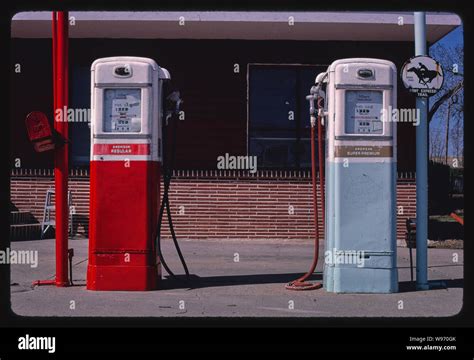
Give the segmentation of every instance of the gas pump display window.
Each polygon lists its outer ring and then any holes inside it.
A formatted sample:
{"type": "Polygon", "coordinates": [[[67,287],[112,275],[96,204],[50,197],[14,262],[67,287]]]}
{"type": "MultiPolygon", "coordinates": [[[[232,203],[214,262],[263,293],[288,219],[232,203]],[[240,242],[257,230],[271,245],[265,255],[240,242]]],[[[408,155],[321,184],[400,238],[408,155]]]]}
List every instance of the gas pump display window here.
{"type": "Polygon", "coordinates": [[[141,131],[141,89],[128,89],[123,88],[119,89],[104,89],[104,126],[103,131],[115,133],[124,132],[132,132],[137,133],[141,131]]]}
{"type": "Polygon", "coordinates": [[[383,134],[382,112],[381,111],[383,107],[383,91],[365,90],[347,90],[345,94],[345,134],[383,134]]]}

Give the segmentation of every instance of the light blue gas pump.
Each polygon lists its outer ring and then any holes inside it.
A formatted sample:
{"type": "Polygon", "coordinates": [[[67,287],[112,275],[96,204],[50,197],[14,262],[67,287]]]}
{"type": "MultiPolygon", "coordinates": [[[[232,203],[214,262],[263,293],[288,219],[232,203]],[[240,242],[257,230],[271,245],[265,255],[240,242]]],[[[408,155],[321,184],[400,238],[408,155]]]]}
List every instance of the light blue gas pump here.
{"type": "Polygon", "coordinates": [[[318,75],[317,82],[326,82],[326,97],[324,113],[326,132],[326,179],[325,183],[326,197],[325,230],[324,287],[328,292],[345,293],[390,293],[398,291],[398,280],[396,255],[396,124],[391,117],[392,109],[396,109],[396,89],[397,73],[395,65],[391,62],[377,59],[354,58],[334,61],[329,67],[326,73],[318,75]]]}

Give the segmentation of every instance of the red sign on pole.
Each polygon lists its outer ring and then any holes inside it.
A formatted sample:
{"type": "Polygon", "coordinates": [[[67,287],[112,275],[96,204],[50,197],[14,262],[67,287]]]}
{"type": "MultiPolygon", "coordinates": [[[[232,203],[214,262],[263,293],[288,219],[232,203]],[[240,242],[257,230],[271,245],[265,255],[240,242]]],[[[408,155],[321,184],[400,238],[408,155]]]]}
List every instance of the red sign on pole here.
{"type": "Polygon", "coordinates": [[[43,113],[39,111],[33,111],[28,114],[25,121],[29,139],[32,143],[36,152],[42,152],[54,149],[55,145],[53,141],[52,131],[48,121],[47,116],[43,113]]]}

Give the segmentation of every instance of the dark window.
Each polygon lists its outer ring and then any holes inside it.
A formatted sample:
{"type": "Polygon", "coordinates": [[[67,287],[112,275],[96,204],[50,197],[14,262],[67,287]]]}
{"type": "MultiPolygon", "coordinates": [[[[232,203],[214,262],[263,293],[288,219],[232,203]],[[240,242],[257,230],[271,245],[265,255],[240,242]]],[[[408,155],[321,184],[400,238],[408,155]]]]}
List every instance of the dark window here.
{"type": "Polygon", "coordinates": [[[314,79],[319,72],[326,70],[327,66],[295,65],[249,65],[249,118],[248,135],[249,155],[257,156],[258,168],[268,168],[297,169],[310,167],[310,133],[309,104],[305,97],[309,94],[310,89],[314,84],[314,79]]]}

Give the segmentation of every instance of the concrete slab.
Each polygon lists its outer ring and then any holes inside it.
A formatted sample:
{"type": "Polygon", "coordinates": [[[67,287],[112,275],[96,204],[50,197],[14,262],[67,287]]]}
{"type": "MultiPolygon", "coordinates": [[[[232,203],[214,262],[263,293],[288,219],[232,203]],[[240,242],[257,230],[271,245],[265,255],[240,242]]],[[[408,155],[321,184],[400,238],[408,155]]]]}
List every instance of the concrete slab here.
{"type": "MultiPolygon", "coordinates": [[[[409,255],[407,248],[398,248],[399,284],[400,292],[395,294],[338,294],[328,293],[321,289],[313,291],[288,291],[283,285],[299,276],[310,267],[312,252],[312,243],[275,241],[252,242],[244,241],[181,241],[182,250],[194,279],[191,286],[165,277],[162,290],[147,292],[95,292],[84,289],[87,263],[87,239],[70,239],[70,247],[74,247],[73,278],[75,286],[67,288],[57,288],[53,286],[30,287],[33,280],[54,278],[54,239],[12,242],[11,250],[38,250],[38,268],[32,268],[27,264],[11,266],[11,295],[12,309],[16,314],[26,316],[67,316],[176,317],[219,317],[223,316],[276,317],[410,317],[414,316],[431,317],[455,316],[461,309],[463,289],[463,249],[429,249],[429,280],[444,280],[448,288],[416,292],[410,280],[409,255]],[[234,261],[237,253],[239,262],[234,261]]],[[[176,273],[183,273],[171,241],[164,242],[163,251],[170,266],[176,273]]],[[[323,252],[321,247],[321,255],[315,279],[321,279],[323,252]]]]}

